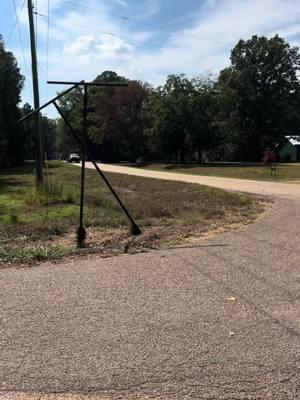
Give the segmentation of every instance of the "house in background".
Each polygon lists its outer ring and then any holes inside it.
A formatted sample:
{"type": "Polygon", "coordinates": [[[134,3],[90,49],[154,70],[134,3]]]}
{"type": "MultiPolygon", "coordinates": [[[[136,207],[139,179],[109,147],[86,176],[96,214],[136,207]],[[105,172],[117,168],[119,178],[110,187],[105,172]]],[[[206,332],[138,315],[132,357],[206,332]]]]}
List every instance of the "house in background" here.
{"type": "Polygon", "coordinates": [[[280,161],[300,161],[300,136],[285,136],[285,140],[279,145],[278,145],[277,149],[280,159],[280,161]]]}

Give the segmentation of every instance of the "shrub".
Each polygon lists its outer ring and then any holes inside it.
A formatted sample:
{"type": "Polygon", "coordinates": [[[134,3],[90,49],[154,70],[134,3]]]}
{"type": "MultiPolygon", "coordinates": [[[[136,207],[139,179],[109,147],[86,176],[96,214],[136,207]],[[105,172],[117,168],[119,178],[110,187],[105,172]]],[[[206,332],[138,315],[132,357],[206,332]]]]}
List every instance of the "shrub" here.
{"type": "Polygon", "coordinates": [[[45,185],[41,186],[33,187],[30,189],[25,197],[25,203],[29,205],[43,205],[50,204],[69,203],[74,203],[74,197],[70,188],[62,182],[55,179],[49,179],[45,185]]]}

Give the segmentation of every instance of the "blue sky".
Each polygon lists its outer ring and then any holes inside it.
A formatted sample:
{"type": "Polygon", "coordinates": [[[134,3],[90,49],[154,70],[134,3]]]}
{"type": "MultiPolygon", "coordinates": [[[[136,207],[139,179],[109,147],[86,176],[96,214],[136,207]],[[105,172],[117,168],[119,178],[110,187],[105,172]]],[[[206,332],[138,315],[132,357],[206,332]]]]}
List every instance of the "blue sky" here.
{"type": "MultiPolygon", "coordinates": [[[[144,80],[154,85],[163,83],[167,75],[173,73],[186,73],[190,78],[210,72],[216,74],[229,63],[230,50],[240,38],[247,39],[254,34],[270,36],[278,33],[293,45],[300,45],[300,0],[130,0],[49,0],[49,35],[48,31],[48,0],[32,0],[39,14],[36,18],[37,25],[37,41],[41,103],[44,102],[64,87],[47,86],[46,80],[86,80],[93,79],[104,70],[111,69],[128,78],[144,80]]],[[[15,0],[19,21],[24,52],[23,56],[17,27],[12,31],[16,20],[13,0],[0,0],[0,32],[4,39],[6,48],[14,52],[26,81],[21,100],[32,104],[32,90],[30,77],[31,67],[28,29],[27,0],[15,0]]],[[[48,109],[48,115],[54,115],[53,110],[48,109]]]]}

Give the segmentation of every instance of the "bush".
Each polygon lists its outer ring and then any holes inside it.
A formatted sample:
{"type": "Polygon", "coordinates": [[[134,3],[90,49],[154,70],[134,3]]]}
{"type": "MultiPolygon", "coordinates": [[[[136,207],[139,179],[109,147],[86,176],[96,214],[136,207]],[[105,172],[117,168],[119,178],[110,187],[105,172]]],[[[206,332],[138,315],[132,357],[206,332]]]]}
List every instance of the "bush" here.
{"type": "Polygon", "coordinates": [[[286,154],[283,159],[284,162],[290,162],[291,160],[291,155],[290,154],[286,154]]]}
{"type": "Polygon", "coordinates": [[[43,205],[50,204],[69,203],[74,203],[74,197],[70,188],[66,186],[63,182],[58,181],[55,179],[49,179],[45,185],[31,188],[25,197],[25,203],[29,205],[43,205]]]}
{"type": "Polygon", "coordinates": [[[262,161],[265,166],[271,166],[272,164],[272,163],[276,162],[276,153],[270,149],[267,149],[264,153],[262,161]]]}

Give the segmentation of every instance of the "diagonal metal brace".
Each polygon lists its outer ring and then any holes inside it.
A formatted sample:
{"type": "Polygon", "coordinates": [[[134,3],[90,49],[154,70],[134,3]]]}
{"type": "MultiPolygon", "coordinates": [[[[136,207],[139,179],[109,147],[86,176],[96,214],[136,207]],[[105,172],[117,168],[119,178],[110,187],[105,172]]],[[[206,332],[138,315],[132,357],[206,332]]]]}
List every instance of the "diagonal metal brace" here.
{"type": "Polygon", "coordinates": [[[93,164],[98,173],[101,177],[113,195],[124,212],[131,223],[131,234],[136,236],[142,233],[140,229],[133,219],[128,211],[115,191],[97,164],[95,160],[85,144],[81,141],[79,135],[76,133],[68,120],[56,102],[57,98],[52,100],[52,102],[58,112],[66,124],[68,128],[83,151],[89,158],[93,164]]]}
{"type": "Polygon", "coordinates": [[[62,92],[55,97],[51,100],[47,102],[38,108],[29,113],[25,116],[18,120],[18,122],[22,122],[30,117],[48,106],[53,103],[60,98],[64,96],[75,88],[81,87],[79,86],[82,85],[84,81],[81,81],[76,83],[73,86],[66,90],[62,92]]]}

